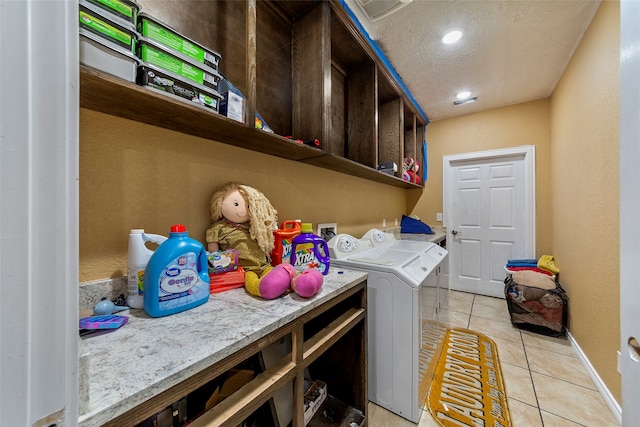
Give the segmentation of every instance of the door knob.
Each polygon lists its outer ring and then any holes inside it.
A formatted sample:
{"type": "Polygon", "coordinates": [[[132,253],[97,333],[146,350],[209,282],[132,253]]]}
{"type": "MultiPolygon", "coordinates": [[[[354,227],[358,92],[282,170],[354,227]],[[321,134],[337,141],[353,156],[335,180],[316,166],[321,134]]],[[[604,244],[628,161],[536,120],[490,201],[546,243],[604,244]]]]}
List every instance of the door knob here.
{"type": "Polygon", "coordinates": [[[452,233],[454,236],[458,234],[458,231],[456,230],[452,230],[452,233]]]}
{"type": "Polygon", "coordinates": [[[631,359],[635,361],[636,362],[640,362],[640,344],[636,338],[632,337],[631,336],[628,340],[628,348],[631,359]]]}

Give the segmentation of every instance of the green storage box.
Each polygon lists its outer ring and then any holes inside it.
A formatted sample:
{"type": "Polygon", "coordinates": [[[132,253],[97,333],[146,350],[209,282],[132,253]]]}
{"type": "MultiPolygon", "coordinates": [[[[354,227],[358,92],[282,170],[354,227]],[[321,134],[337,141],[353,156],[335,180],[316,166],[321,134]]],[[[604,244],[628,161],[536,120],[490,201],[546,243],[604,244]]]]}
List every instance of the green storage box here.
{"type": "Polygon", "coordinates": [[[139,13],[138,18],[137,31],[144,37],[160,44],[167,49],[177,54],[178,57],[183,56],[218,71],[221,58],[220,54],[187,37],[163,23],[145,13],[139,13]]]}
{"type": "Polygon", "coordinates": [[[134,25],[128,22],[108,13],[101,9],[86,1],[82,0],[79,3],[79,28],[97,35],[102,39],[119,47],[135,55],[138,35],[134,25]]]}
{"type": "Polygon", "coordinates": [[[205,86],[199,85],[189,80],[150,64],[143,63],[138,67],[137,80],[138,84],[144,86],[193,102],[216,112],[219,112],[221,96],[218,92],[205,86]]]}
{"type": "Polygon", "coordinates": [[[217,90],[218,84],[221,78],[220,74],[214,69],[204,65],[195,63],[179,57],[173,52],[169,51],[161,45],[154,41],[144,37],[140,37],[137,50],[138,56],[142,62],[150,64],[201,85],[217,90]]]}
{"type": "Polygon", "coordinates": [[[140,9],[139,5],[135,1],[125,0],[85,0],[91,3],[107,12],[116,16],[119,18],[129,22],[135,27],[136,26],[138,13],[140,9]]]}

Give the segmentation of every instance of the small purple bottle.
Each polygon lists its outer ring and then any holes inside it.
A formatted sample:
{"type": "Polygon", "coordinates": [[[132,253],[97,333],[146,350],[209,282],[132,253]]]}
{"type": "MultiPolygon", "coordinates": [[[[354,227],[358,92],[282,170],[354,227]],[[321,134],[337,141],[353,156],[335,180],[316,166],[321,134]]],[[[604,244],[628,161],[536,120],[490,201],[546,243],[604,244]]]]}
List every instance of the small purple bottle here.
{"type": "Polygon", "coordinates": [[[309,269],[318,269],[324,275],[328,274],[330,265],[330,261],[328,247],[326,241],[313,233],[312,223],[302,223],[301,233],[293,238],[292,243],[290,263],[299,272],[309,269]]]}

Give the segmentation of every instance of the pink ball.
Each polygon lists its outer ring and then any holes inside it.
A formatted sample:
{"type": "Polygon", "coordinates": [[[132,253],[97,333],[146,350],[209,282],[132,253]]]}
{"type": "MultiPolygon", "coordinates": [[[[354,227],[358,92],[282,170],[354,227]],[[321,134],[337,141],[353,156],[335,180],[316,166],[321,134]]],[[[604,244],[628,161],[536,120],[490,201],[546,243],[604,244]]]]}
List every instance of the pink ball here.
{"type": "Polygon", "coordinates": [[[296,272],[295,268],[290,264],[284,263],[277,266],[275,267],[277,268],[281,268],[287,271],[291,280],[295,276],[296,272]]]}
{"type": "Polygon", "coordinates": [[[311,297],[317,294],[322,287],[323,281],[323,275],[318,269],[307,269],[302,272],[293,278],[292,283],[293,290],[299,295],[305,298],[311,297]]]}
{"type": "Polygon", "coordinates": [[[259,286],[260,297],[267,299],[274,299],[283,295],[290,287],[293,267],[289,268],[284,264],[280,264],[261,279],[259,286]]]}

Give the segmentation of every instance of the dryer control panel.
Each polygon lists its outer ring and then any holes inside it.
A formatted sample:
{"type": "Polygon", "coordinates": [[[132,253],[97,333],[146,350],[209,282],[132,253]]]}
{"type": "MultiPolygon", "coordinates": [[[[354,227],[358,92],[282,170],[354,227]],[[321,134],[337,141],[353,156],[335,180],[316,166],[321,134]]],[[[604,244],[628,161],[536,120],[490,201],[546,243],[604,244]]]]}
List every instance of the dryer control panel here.
{"type": "Polygon", "coordinates": [[[379,229],[373,228],[366,232],[360,240],[369,240],[373,246],[377,246],[381,245],[388,244],[396,240],[393,234],[385,232],[379,229]]]}
{"type": "Polygon", "coordinates": [[[367,240],[360,240],[348,234],[338,234],[331,239],[327,244],[329,249],[329,256],[333,259],[341,259],[353,254],[373,247],[372,243],[367,240]]]}
{"type": "Polygon", "coordinates": [[[347,234],[339,234],[332,238],[328,243],[330,258],[337,259],[341,259],[361,251],[375,247],[391,245],[397,240],[392,233],[388,233],[379,229],[374,228],[369,230],[359,239],[347,234]]]}

